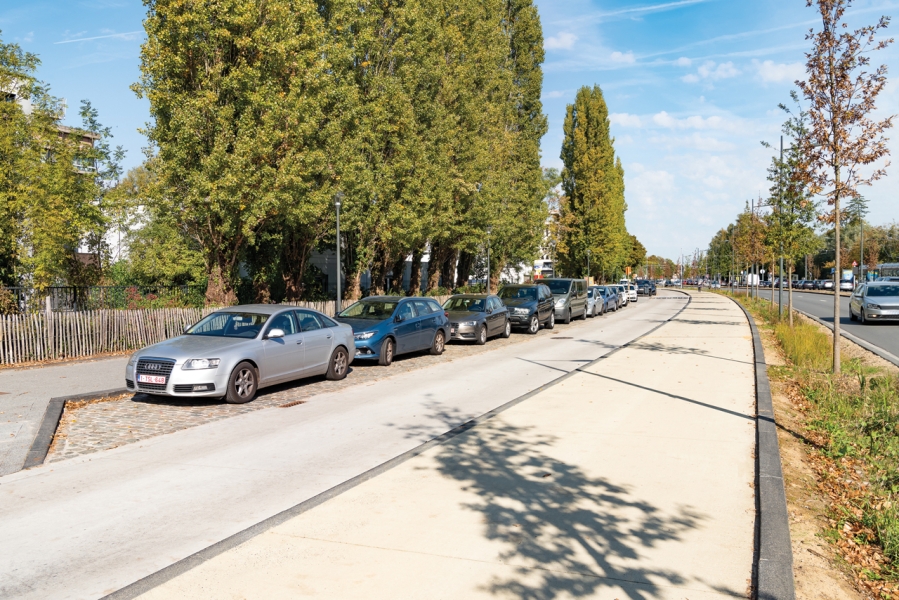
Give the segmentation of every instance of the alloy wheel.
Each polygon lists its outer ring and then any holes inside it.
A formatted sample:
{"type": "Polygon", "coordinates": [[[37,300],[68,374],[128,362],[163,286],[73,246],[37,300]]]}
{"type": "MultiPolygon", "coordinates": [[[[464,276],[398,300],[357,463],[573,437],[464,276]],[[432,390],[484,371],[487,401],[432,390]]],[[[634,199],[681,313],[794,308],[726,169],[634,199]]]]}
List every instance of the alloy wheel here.
{"type": "Polygon", "coordinates": [[[240,398],[246,398],[252,395],[255,388],[255,377],[252,371],[248,367],[240,370],[237,377],[234,382],[235,390],[240,398]]]}

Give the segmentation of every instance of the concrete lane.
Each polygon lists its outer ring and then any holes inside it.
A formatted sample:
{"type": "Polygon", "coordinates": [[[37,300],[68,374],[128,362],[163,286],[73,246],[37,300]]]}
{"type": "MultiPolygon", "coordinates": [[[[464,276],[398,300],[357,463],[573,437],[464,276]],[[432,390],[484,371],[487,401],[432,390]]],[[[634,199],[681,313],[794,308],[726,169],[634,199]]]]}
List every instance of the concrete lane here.
{"type": "Polygon", "coordinates": [[[264,410],[0,478],[0,597],[51,598],[93,598],[109,593],[322,492],[468,420],[540,386],[640,336],[675,314],[684,304],[684,300],[642,300],[617,314],[558,328],[558,339],[528,342],[461,359],[317,397],[300,406],[264,410]]]}
{"type": "Polygon", "coordinates": [[[434,598],[494,599],[498,598],[717,599],[744,597],[752,573],[755,515],[754,484],[755,410],[753,348],[748,324],[739,306],[718,294],[693,294],[693,302],[676,318],[648,336],[438,446],[149,590],[141,600],[224,598],[301,598],[388,600],[434,598]]]}
{"type": "Polygon", "coordinates": [[[105,390],[124,386],[124,371],[128,356],[75,362],[32,368],[0,370],[0,476],[16,472],[21,469],[42,420],[50,399],[59,396],[105,390]]]}
{"type": "MultiPolygon", "coordinates": [[[[887,351],[895,356],[899,356],[899,321],[888,321],[866,325],[851,321],[849,315],[849,297],[840,297],[841,311],[840,325],[843,330],[887,351]]],[[[833,295],[806,293],[793,291],[793,303],[795,308],[802,311],[813,315],[828,323],[833,323],[833,295]]],[[[770,300],[771,296],[771,290],[760,290],[760,297],[770,300]]],[[[787,294],[785,290],[784,295],[784,306],[787,306],[787,294]]],[[[775,291],[775,303],[777,300],[777,291],[775,291]]]]}

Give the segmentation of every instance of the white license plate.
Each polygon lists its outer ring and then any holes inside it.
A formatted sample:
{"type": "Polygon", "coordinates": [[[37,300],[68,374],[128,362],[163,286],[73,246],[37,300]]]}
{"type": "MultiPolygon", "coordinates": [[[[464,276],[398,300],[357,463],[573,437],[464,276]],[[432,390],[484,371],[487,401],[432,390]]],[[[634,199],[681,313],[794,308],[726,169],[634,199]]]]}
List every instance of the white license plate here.
{"type": "Polygon", "coordinates": [[[150,375],[138,374],[137,377],[137,381],[141,383],[158,384],[166,385],[166,377],[162,376],[154,376],[150,375]]]}

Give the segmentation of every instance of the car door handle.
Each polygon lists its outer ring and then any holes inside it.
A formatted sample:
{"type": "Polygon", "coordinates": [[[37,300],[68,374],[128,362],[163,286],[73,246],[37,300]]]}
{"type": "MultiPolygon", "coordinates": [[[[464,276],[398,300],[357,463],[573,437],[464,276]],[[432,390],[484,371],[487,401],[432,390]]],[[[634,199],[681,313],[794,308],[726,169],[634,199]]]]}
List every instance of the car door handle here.
{"type": "Polygon", "coordinates": [[[303,341],[301,340],[296,342],[297,345],[302,345],[303,343],[303,341]]]}
{"type": "Polygon", "coordinates": [[[330,334],[329,333],[326,337],[328,338],[326,339],[332,339],[332,335],[330,334]]]}

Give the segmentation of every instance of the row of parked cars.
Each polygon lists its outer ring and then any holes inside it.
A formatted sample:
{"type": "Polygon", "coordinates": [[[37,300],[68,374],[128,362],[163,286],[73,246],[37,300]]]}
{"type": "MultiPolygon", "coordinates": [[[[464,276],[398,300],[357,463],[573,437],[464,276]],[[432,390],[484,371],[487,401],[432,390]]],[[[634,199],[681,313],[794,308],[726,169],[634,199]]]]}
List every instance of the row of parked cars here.
{"type": "Polygon", "coordinates": [[[314,310],[280,305],[247,305],[231,307],[211,313],[178,336],[133,353],[126,366],[126,386],[129,391],[183,398],[222,397],[227,403],[244,403],[253,400],[260,388],[320,374],[333,381],[345,378],[354,360],[372,361],[388,367],[399,354],[426,351],[438,356],[443,353],[448,340],[484,344],[491,337],[509,337],[515,329],[534,335],[542,328],[553,329],[557,322],[568,323],[618,310],[639,299],[635,285],[590,285],[583,279],[552,278],[532,284],[505,285],[497,294],[461,294],[452,296],[441,305],[431,297],[374,296],[360,300],[333,317],[314,310]]]}

